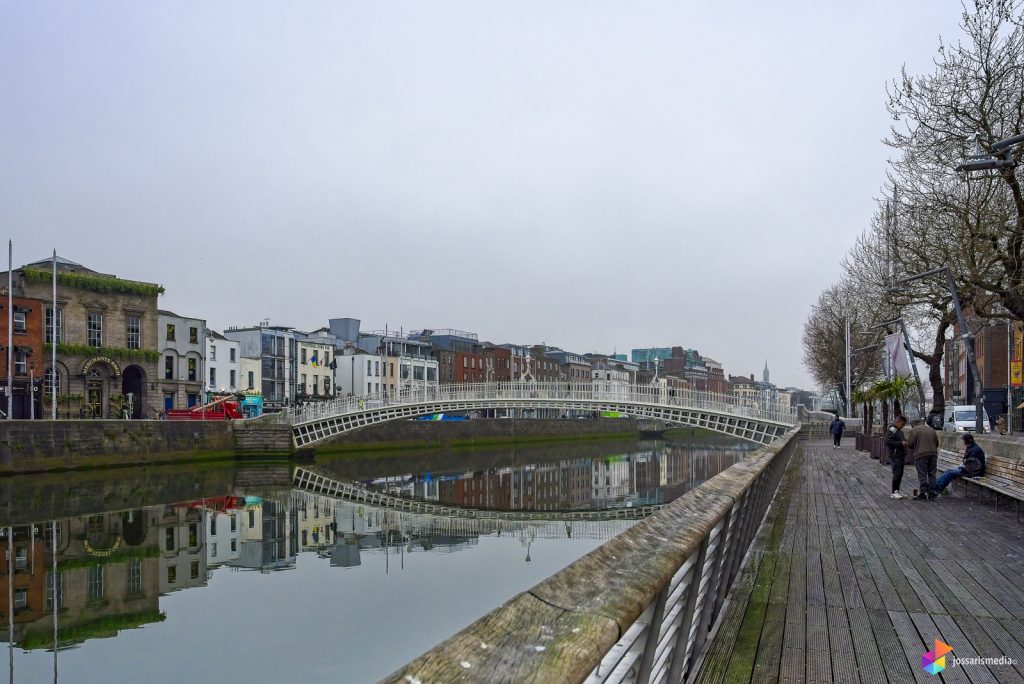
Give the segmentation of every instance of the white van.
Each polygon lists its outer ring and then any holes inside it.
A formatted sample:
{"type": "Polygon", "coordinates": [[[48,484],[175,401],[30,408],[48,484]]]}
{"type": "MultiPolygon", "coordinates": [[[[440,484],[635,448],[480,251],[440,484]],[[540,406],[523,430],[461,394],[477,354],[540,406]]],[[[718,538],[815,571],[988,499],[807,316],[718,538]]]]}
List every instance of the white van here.
{"type": "MultiPolygon", "coordinates": [[[[943,427],[943,431],[964,432],[974,432],[976,425],[976,407],[973,405],[957,405],[955,406],[946,406],[943,427]]],[[[983,407],[983,422],[984,432],[991,432],[991,428],[987,412],[983,407]]]]}

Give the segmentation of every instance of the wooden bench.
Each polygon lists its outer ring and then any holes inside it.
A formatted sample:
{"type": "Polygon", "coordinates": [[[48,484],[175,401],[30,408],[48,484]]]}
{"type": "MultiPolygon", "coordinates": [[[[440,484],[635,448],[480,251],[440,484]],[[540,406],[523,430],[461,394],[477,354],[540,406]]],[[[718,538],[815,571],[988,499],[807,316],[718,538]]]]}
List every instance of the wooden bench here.
{"type": "MultiPolygon", "coordinates": [[[[994,493],[994,507],[998,510],[1000,496],[1013,499],[1015,504],[1017,521],[1020,521],[1020,505],[1024,498],[1024,488],[1007,478],[988,474],[980,477],[972,477],[962,476],[953,480],[950,486],[953,486],[958,480],[964,484],[965,495],[969,492],[968,485],[976,485],[978,493],[977,498],[981,500],[982,492],[986,489],[994,493]]],[[[962,461],[959,456],[945,450],[940,450],[938,458],[938,465],[943,471],[960,466],[962,461]]]]}

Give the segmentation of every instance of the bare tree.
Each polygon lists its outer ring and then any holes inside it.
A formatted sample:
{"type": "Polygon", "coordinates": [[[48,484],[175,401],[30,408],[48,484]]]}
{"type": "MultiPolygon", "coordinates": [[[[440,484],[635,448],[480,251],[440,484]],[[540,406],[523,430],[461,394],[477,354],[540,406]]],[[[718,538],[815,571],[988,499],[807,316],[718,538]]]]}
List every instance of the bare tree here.
{"type": "MultiPolygon", "coordinates": [[[[865,346],[873,337],[864,333],[875,321],[873,310],[864,306],[864,301],[858,294],[855,284],[848,280],[823,290],[804,324],[803,339],[804,363],[817,383],[823,388],[836,389],[844,406],[851,407],[845,391],[846,346],[845,333],[846,320],[850,321],[852,347],[865,346]]],[[[851,364],[851,386],[857,387],[877,377],[880,369],[878,355],[859,354],[853,356],[851,364]]]]}
{"type": "MultiPolygon", "coordinates": [[[[892,163],[890,178],[919,213],[918,219],[949,230],[930,246],[931,262],[953,267],[978,315],[985,315],[984,293],[994,294],[1018,318],[1024,318],[1024,197],[1015,167],[1004,168],[985,178],[964,179],[953,170],[967,155],[992,151],[993,142],[1024,131],[1024,15],[1021,0],[975,0],[964,5],[961,23],[963,38],[954,44],[940,43],[932,74],[910,75],[905,70],[889,89],[887,108],[895,121],[886,144],[901,153],[892,163]]],[[[1024,155],[1024,144],[1011,152],[1011,159],[1019,163],[1024,155]]]]}

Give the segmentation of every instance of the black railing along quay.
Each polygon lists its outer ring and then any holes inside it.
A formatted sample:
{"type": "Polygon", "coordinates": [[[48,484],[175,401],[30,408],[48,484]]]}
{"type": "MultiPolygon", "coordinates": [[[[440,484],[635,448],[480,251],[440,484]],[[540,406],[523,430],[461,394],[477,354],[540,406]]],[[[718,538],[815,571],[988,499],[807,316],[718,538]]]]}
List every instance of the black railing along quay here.
{"type": "Polygon", "coordinates": [[[748,548],[772,500],[797,441],[797,430],[791,430],[773,443],[758,450],[535,587],[519,595],[386,678],[388,682],[423,683],[464,681],[511,682],[644,682],[681,681],[689,675],[726,603],[727,594],[740,570],[748,548]]]}

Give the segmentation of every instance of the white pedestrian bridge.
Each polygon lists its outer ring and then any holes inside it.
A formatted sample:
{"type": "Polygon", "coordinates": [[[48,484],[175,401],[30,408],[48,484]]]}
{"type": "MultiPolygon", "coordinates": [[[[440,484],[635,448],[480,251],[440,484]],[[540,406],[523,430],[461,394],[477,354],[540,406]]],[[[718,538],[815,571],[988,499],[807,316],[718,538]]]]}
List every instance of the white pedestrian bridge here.
{"type": "Polygon", "coordinates": [[[308,403],[279,414],[279,419],[290,423],[296,448],[307,447],[366,426],[432,414],[471,411],[515,409],[551,409],[566,415],[581,412],[615,412],[641,418],[659,419],[670,423],[703,428],[762,444],[770,444],[798,423],[796,410],[786,405],[705,392],[669,390],[661,385],[631,385],[596,382],[592,383],[540,382],[503,382],[429,386],[399,391],[390,395],[378,394],[346,397],[328,401],[308,403]]]}

